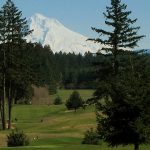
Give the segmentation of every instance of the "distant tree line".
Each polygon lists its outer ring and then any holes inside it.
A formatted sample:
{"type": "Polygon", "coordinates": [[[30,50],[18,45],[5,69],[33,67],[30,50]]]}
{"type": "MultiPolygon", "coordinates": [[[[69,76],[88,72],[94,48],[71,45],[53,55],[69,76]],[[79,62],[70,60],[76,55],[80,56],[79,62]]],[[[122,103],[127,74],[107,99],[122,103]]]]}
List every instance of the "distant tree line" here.
{"type": "Polygon", "coordinates": [[[29,65],[34,66],[34,71],[35,75],[34,79],[39,81],[41,86],[42,85],[47,85],[51,94],[53,94],[58,88],[73,89],[92,89],[96,88],[95,75],[92,65],[95,62],[100,59],[101,59],[100,56],[93,56],[93,54],[89,52],[85,53],[84,55],[72,53],[65,53],[61,52],[55,53],[54,54],[49,45],[43,46],[39,43],[29,43],[27,49],[26,49],[31,57],[32,58],[30,63],[29,64],[29,65]]]}

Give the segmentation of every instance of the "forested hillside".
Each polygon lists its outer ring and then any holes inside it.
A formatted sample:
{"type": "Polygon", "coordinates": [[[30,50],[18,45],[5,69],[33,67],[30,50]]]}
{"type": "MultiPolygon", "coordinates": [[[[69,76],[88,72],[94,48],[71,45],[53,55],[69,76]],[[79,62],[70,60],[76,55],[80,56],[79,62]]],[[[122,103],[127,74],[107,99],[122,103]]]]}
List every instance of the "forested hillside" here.
{"type": "Polygon", "coordinates": [[[94,56],[89,52],[85,53],[84,55],[72,53],[63,53],[61,52],[57,53],[53,53],[50,48],[50,46],[46,46],[42,47],[42,45],[37,43],[33,44],[29,43],[31,44],[27,44],[26,50],[28,54],[30,57],[29,62],[30,68],[33,68],[33,78],[36,85],[36,81],[38,81],[40,86],[44,86],[46,85],[48,86],[51,93],[55,92],[56,88],[77,89],[75,88],[82,89],[91,89],[95,88],[95,76],[93,72],[93,66],[92,68],[93,63],[99,59],[100,59],[100,56],[94,56]]]}
{"type": "MultiPolygon", "coordinates": [[[[30,67],[28,68],[32,68],[33,72],[32,76],[33,82],[36,85],[43,86],[47,86],[49,89],[50,94],[52,94],[56,93],[56,90],[61,88],[66,89],[94,89],[96,88],[97,72],[95,72],[96,65],[99,65],[99,62],[103,62],[104,58],[105,60],[105,55],[101,54],[102,55],[93,55],[92,53],[88,52],[83,55],[79,54],[71,53],[63,53],[60,51],[59,53],[55,53],[51,50],[50,46],[47,45],[43,47],[40,43],[33,43],[35,44],[28,43],[26,47],[26,52],[28,56],[28,63],[30,67]]],[[[147,56],[149,61],[149,54],[143,53],[147,56]]],[[[147,66],[148,64],[150,62],[147,62],[147,66]]],[[[128,59],[124,60],[127,61],[128,59]]],[[[122,59],[121,56],[120,59],[122,59]]]]}

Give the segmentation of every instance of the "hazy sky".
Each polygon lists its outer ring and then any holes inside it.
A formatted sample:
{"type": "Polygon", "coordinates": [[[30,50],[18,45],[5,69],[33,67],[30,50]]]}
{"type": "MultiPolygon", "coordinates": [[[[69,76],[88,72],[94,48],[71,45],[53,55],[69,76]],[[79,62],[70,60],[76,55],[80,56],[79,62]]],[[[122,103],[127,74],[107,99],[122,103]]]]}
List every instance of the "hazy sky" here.
{"type": "MultiPolygon", "coordinates": [[[[35,13],[40,13],[48,17],[57,19],[58,20],[67,27],[74,31],[78,32],[86,36],[90,37],[94,37],[97,35],[91,30],[91,26],[99,28],[105,28],[103,13],[106,9],[106,5],[109,6],[110,4],[110,0],[13,0],[13,1],[19,9],[23,12],[23,16],[27,18],[31,16],[35,13]]],[[[150,0],[121,0],[128,5],[128,10],[132,10],[132,14],[131,16],[134,20],[134,18],[138,18],[136,25],[141,26],[141,29],[139,33],[142,34],[146,35],[146,39],[145,37],[139,44],[139,48],[136,49],[145,48],[150,48],[150,0]]],[[[0,7],[4,4],[6,0],[0,0],[0,7]]]]}

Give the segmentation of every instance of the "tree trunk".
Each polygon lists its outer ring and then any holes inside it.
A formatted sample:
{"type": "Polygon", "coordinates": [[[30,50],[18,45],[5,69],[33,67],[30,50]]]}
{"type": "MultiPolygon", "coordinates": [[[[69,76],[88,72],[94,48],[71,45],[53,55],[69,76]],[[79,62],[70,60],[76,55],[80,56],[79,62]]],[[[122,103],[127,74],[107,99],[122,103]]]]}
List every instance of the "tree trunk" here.
{"type": "Polygon", "coordinates": [[[118,51],[116,47],[114,48],[116,49],[113,55],[113,63],[112,61],[113,65],[114,73],[116,76],[118,73],[118,64],[116,51],[118,51]]]}
{"type": "Polygon", "coordinates": [[[9,90],[8,103],[8,129],[11,129],[11,117],[12,103],[12,90],[11,85],[12,87],[11,82],[10,80],[9,86],[9,90]]]}
{"type": "Polygon", "coordinates": [[[1,124],[3,125],[2,117],[3,117],[2,104],[0,104],[0,112],[1,124]]]}
{"type": "Polygon", "coordinates": [[[134,150],[139,150],[139,145],[140,144],[136,143],[134,145],[134,150]]]}
{"type": "Polygon", "coordinates": [[[2,123],[2,129],[5,130],[6,128],[6,122],[5,113],[5,109],[6,95],[6,59],[5,48],[3,48],[3,94],[1,104],[1,113],[2,117],[1,115],[2,123]]]}
{"type": "Polygon", "coordinates": [[[11,113],[12,107],[10,103],[9,105],[9,106],[8,110],[9,108],[8,112],[9,110],[8,115],[9,115],[8,118],[8,129],[11,129],[11,113]]]}
{"type": "Polygon", "coordinates": [[[76,107],[74,110],[75,114],[76,112],[76,107]]]}
{"type": "Polygon", "coordinates": [[[2,119],[2,108],[0,103],[0,119],[2,119]]]}
{"type": "Polygon", "coordinates": [[[2,111],[1,109],[2,113],[1,112],[2,116],[2,129],[5,130],[6,129],[6,125],[5,112],[5,100],[6,96],[5,89],[5,74],[4,72],[3,79],[3,92],[2,105],[2,111]]]}

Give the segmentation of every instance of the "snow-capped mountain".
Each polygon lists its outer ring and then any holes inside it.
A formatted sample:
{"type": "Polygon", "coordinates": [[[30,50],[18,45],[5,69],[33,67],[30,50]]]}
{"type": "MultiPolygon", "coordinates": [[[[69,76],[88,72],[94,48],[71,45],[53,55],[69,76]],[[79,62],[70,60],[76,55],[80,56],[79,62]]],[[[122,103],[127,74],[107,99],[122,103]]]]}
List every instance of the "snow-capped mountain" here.
{"type": "Polygon", "coordinates": [[[69,52],[81,53],[83,54],[88,51],[93,52],[97,52],[101,47],[101,45],[99,44],[95,44],[95,43],[91,41],[87,41],[88,37],[86,37],[78,33],[74,32],[67,28],[57,20],[48,18],[40,14],[34,14],[29,20],[29,27],[34,30],[32,34],[27,37],[27,41],[35,42],[39,42],[43,45],[50,45],[50,46],[53,51],[54,52],[58,52],[60,51],[68,53],[69,52]]]}

